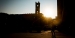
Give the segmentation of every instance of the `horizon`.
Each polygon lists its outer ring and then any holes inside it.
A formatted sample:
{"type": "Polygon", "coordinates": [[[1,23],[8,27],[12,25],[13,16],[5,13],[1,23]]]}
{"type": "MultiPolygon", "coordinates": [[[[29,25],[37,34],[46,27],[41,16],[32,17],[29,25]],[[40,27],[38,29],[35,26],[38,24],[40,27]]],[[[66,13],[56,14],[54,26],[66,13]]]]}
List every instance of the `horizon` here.
{"type": "Polygon", "coordinates": [[[31,1],[27,0],[10,0],[12,1],[8,0],[1,0],[0,4],[1,6],[1,11],[0,12],[3,12],[9,14],[22,14],[35,13],[35,9],[36,5],[35,7],[35,2],[39,2],[38,1],[40,2],[40,14],[41,12],[44,16],[49,17],[55,18],[57,15],[57,0],[30,0],[31,1]]]}

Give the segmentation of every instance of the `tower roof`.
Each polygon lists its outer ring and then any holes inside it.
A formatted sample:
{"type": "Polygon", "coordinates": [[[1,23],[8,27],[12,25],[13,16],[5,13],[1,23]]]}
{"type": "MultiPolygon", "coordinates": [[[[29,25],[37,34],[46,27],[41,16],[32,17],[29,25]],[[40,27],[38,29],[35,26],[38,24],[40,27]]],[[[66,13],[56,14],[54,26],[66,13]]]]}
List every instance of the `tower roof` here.
{"type": "Polygon", "coordinates": [[[36,3],[40,3],[39,0],[38,2],[34,2],[36,3]]]}
{"type": "Polygon", "coordinates": [[[39,0],[38,3],[40,3],[39,0]]]}

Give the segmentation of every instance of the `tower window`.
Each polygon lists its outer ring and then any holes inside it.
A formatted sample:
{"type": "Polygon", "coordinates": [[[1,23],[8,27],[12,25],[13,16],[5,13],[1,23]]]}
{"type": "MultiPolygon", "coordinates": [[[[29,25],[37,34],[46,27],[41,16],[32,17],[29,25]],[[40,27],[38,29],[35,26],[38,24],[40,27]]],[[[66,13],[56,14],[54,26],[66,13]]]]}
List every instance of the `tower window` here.
{"type": "Polygon", "coordinates": [[[37,7],[39,6],[38,4],[37,7]]]}
{"type": "Polygon", "coordinates": [[[38,11],[37,12],[38,14],[38,11]]]}
{"type": "Polygon", "coordinates": [[[37,13],[38,15],[38,10],[37,13]]]}

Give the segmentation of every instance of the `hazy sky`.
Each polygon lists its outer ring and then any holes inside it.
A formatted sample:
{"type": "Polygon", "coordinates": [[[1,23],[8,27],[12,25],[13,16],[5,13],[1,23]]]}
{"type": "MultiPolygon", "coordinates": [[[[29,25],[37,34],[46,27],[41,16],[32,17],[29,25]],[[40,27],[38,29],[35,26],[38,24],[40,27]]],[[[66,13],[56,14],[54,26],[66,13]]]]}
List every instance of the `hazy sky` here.
{"type": "Polygon", "coordinates": [[[0,0],[0,12],[4,12],[10,14],[17,14],[30,13],[35,13],[35,2],[39,2],[38,1],[40,2],[40,12],[43,13],[46,8],[52,8],[50,9],[55,10],[53,11],[57,13],[57,0],[4,0],[0,0]]]}

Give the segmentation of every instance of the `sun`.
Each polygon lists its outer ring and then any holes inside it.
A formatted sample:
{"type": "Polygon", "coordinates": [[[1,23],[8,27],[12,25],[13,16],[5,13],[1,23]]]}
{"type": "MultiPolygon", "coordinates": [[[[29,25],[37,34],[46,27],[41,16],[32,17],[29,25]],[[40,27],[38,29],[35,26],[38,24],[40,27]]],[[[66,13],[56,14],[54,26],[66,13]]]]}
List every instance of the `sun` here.
{"type": "Polygon", "coordinates": [[[56,15],[56,12],[52,9],[45,9],[43,13],[44,16],[49,18],[50,16],[50,18],[55,19],[56,15]]]}

